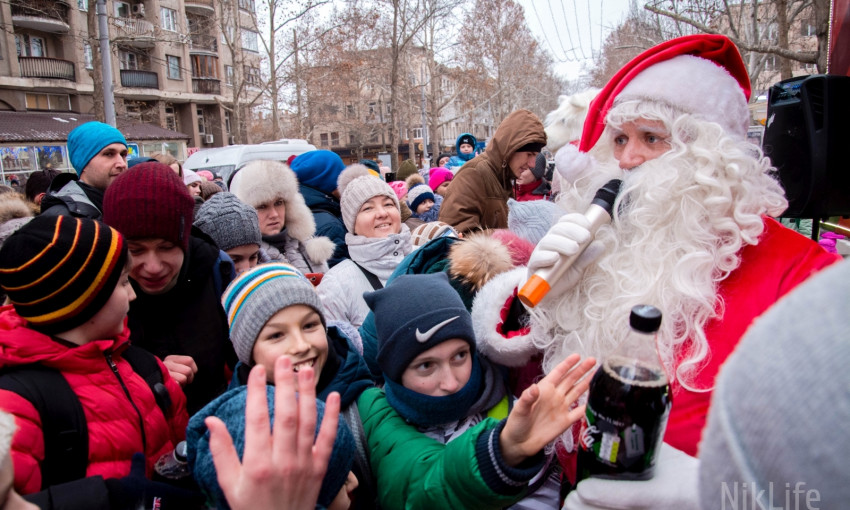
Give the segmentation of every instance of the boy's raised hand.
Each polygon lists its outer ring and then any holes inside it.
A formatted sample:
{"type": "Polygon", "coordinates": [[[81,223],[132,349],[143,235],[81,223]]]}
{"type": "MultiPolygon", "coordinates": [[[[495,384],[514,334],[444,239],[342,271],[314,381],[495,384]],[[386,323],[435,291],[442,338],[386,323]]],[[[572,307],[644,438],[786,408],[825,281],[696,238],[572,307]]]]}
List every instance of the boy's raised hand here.
{"type": "Polygon", "coordinates": [[[253,510],[278,509],[301,510],[315,507],[335,440],[339,416],[340,398],[339,393],[331,393],[325,403],[325,411],[320,430],[313,444],[317,416],[316,409],[314,374],[311,368],[303,369],[296,374],[289,359],[281,356],[275,363],[275,417],[273,429],[270,435],[269,414],[266,399],[266,373],[261,365],[254,366],[249,376],[246,405],[245,449],[241,464],[225,424],[217,417],[208,417],[205,422],[210,431],[210,446],[219,484],[231,508],[235,510],[249,509],[253,510]],[[296,400],[296,388],[300,396],[296,400]]]}
{"type": "Polygon", "coordinates": [[[582,394],[587,391],[591,377],[587,375],[597,363],[593,357],[580,362],[581,358],[579,354],[572,354],[559,364],[542,380],[526,389],[515,404],[500,435],[500,445],[504,461],[511,466],[517,466],[524,460],[534,455],[585,415],[585,405],[570,408],[582,394]]]}

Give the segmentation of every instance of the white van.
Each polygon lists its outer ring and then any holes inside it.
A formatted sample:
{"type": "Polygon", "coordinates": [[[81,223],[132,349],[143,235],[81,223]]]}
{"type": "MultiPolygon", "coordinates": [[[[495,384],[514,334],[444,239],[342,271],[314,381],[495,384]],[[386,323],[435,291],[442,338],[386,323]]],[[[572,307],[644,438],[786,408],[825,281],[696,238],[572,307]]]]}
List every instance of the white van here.
{"type": "Polygon", "coordinates": [[[260,144],[248,145],[235,145],[201,150],[193,154],[183,162],[183,167],[194,171],[207,170],[221,176],[224,182],[229,185],[233,175],[247,163],[254,160],[269,160],[286,162],[289,156],[302,154],[309,151],[316,150],[315,146],[302,139],[285,139],[260,144]]]}

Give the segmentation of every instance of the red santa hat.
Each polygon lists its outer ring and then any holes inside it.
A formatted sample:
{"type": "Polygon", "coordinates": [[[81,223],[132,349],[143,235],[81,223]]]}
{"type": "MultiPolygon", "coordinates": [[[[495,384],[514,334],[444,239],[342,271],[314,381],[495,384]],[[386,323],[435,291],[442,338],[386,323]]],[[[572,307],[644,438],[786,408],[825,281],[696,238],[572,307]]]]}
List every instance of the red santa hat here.
{"type": "Polygon", "coordinates": [[[580,141],[579,149],[583,152],[590,150],[596,143],[604,130],[606,116],[615,103],[631,99],[645,99],[664,102],[709,121],[719,123],[730,135],[745,139],[750,116],[746,106],[751,92],[749,77],[743,61],[735,45],[723,35],[698,34],[678,38],[662,43],[643,52],[621,68],[600,92],[590,105],[580,141]]]}

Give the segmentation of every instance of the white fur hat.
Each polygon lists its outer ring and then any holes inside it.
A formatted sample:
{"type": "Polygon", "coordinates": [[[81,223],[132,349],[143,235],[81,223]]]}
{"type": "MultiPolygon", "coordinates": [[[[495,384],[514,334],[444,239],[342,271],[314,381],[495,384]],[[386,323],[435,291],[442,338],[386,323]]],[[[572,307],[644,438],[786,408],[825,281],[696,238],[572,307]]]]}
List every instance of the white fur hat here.
{"type": "Polygon", "coordinates": [[[230,191],[234,194],[243,202],[255,208],[263,204],[282,198],[285,204],[285,226],[289,237],[303,242],[308,240],[314,235],[316,227],[312,212],[306,204],[300,192],[297,178],[292,170],[283,162],[259,160],[250,162],[237,172],[230,185],[230,191]]]}
{"type": "Polygon", "coordinates": [[[737,80],[724,68],[708,60],[690,55],[681,55],[669,60],[657,63],[644,70],[626,85],[614,101],[614,105],[631,100],[648,100],[665,102],[686,113],[692,114],[708,121],[720,124],[729,135],[742,140],[746,138],[750,117],[747,101],[737,80]]]}
{"type": "Polygon", "coordinates": [[[372,174],[366,166],[359,164],[354,164],[345,169],[340,175],[338,181],[338,189],[340,193],[340,204],[342,219],[349,233],[354,234],[354,226],[356,217],[362,205],[371,198],[380,195],[389,196],[394,202],[396,207],[400,209],[397,195],[387,183],[372,174]]]}

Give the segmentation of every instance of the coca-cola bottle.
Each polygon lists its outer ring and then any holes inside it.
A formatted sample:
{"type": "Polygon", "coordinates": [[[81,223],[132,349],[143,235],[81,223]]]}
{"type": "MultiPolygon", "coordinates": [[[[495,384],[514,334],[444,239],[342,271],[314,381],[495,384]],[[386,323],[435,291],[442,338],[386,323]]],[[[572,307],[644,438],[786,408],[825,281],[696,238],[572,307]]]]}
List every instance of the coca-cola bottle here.
{"type": "Polygon", "coordinates": [[[591,476],[616,479],[645,480],[653,476],[656,455],[661,443],[671,405],[670,389],[667,377],[656,349],[656,334],[660,326],[662,317],[661,311],[651,305],[638,305],[631,310],[630,319],[631,330],[614,353],[606,358],[591,380],[586,409],[586,419],[582,424],[579,442],[578,463],[578,481],[591,476]]]}

